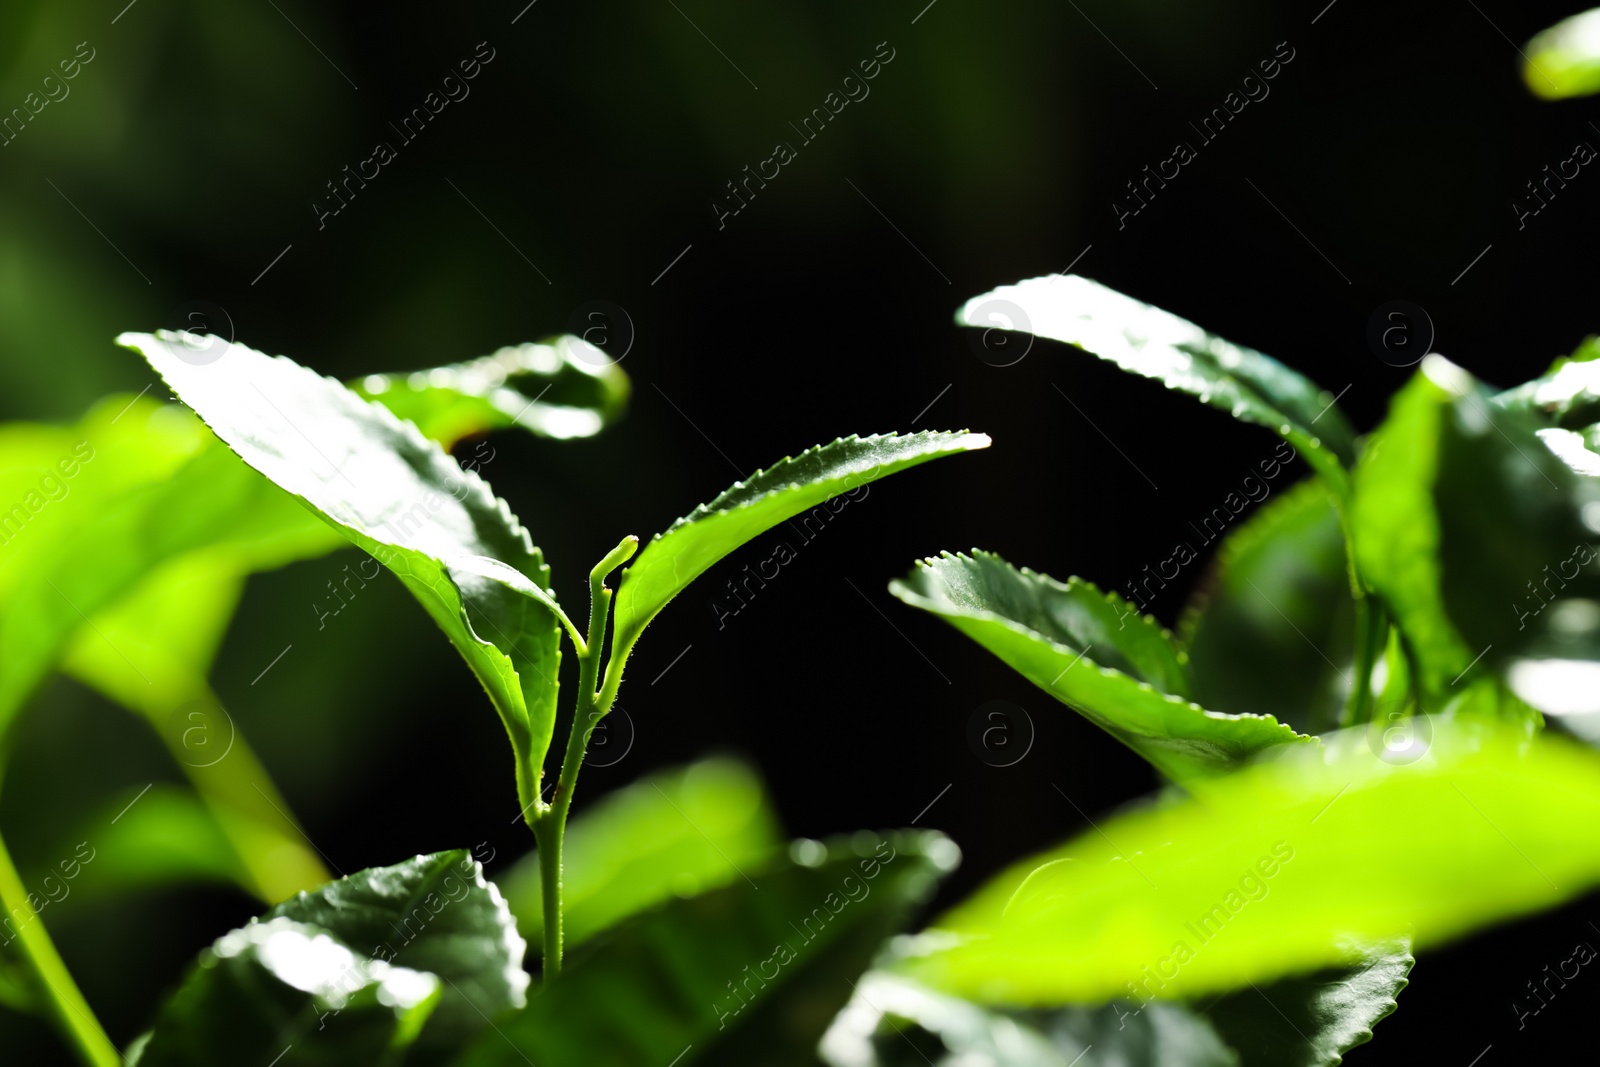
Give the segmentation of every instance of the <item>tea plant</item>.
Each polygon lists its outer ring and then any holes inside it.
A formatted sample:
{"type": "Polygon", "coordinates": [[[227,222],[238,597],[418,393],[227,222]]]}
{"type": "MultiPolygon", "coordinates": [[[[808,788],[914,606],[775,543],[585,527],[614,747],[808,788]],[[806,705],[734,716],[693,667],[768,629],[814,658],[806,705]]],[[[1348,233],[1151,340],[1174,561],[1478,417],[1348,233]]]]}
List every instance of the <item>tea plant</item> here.
{"type": "Polygon", "coordinates": [[[942,618],[1139,754],[1184,791],[1097,825],[1093,832],[1000,874],[877,972],[828,1037],[838,1063],[879,1063],[869,1046],[892,1012],[939,1036],[951,1055],[997,1055],[1001,1034],[1023,1027],[1031,1053],[997,1062],[1054,1062],[1052,1050],[1130,1041],[1123,1028],[1187,1028],[1163,1062],[1333,1064],[1395,1006],[1417,948],[1561,902],[1600,882],[1600,761],[1591,750],[1540,733],[1547,713],[1587,731],[1600,707],[1600,572],[1592,547],[1600,524],[1600,345],[1592,339],[1530,383],[1496,394],[1438,355],[1428,355],[1373,435],[1358,441],[1331,396],[1285,366],[1079,276],[1046,276],[969,301],[958,322],[1023,330],[1072,345],[1280,433],[1316,473],[1233,531],[1174,637],[1127,599],[1074,577],[1064,584],[982,551],[927,559],[890,588],[904,602],[942,618]]]}
{"type": "MultiPolygon", "coordinates": [[[[943,433],[840,439],[758,472],[671,526],[640,551],[637,537],[627,536],[590,571],[588,626],[579,628],[558,605],[542,555],[518,521],[475,473],[463,470],[412,424],[295,364],[232,344],[217,368],[186,358],[184,336],[124,336],[233,452],[329,525],[394,572],[441,627],[482,683],[512,743],[519,803],[540,847],[544,979],[550,984],[560,974],[563,948],[562,855],[567,816],[588,741],[615,699],[629,655],[647,624],[688,583],[746,540],[849,489],[932,459],[986,446],[983,435],[943,433]],[[543,764],[555,732],[562,633],[579,659],[579,685],[559,773],[547,799],[543,764]],[[630,561],[614,591],[606,581],[630,561]]],[[[320,934],[284,924],[330,917],[302,904],[291,914],[281,907],[262,925],[218,946],[157,1027],[144,1055],[146,1063],[177,1062],[197,1041],[188,1022],[203,1016],[235,967],[273,967],[270,956],[315,954],[320,934]]],[[[363,1005],[371,988],[390,1040],[419,1041],[434,1051],[451,1046],[464,1014],[454,992],[367,962],[344,963],[362,976],[347,995],[363,1005]],[[432,997],[442,1005],[425,1028],[421,1021],[432,1009],[432,997]]],[[[394,896],[394,884],[418,883],[401,896],[418,897],[459,860],[434,858],[419,866],[355,876],[324,889],[335,912],[363,892],[394,896]]],[[[501,982],[480,1007],[487,1013],[519,1005],[521,992],[514,982],[501,982]]],[[[468,860],[457,875],[497,901],[468,860]]],[[[337,989],[319,987],[311,994],[333,1004],[337,989]]],[[[514,970],[521,954],[506,947],[503,962],[514,970]]],[[[455,981],[447,968],[428,972],[455,981]]]]}

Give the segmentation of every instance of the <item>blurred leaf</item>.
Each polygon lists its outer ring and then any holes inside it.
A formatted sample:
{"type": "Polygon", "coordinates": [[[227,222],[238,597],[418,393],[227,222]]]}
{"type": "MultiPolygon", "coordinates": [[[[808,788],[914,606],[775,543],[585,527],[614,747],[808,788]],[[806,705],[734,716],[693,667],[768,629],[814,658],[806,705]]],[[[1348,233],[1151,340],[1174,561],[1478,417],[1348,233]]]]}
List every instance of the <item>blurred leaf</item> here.
{"type": "Polygon", "coordinates": [[[1363,729],[1330,736],[1326,750],[1283,750],[1282,757],[1197,786],[1194,798],[1119,815],[1058,849],[1018,863],[934,923],[918,954],[898,968],[942,990],[990,1002],[1030,1005],[1195,996],[1359,962],[1362,944],[1384,943],[1409,931],[1417,947],[1431,947],[1491,923],[1528,914],[1567,900],[1600,882],[1600,755],[1552,736],[1531,743],[1513,727],[1471,729],[1434,717],[1431,747],[1413,763],[1397,766],[1379,758],[1363,729]],[[1404,832],[1373,832],[1397,819],[1402,812],[1404,832]]]}
{"type": "MultiPolygon", "coordinates": [[[[1600,566],[1584,564],[1596,554],[1588,544],[1596,533],[1580,517],[1586,509],[1600,508],[1600,481],[1577,474],[1544,447],[1528,416],[1494,406],[1476,383],[1449,381],[1455,387],[1440,421],[1438,472],[1434,490],[1441,526],[1440,558],[1445,606],[1474,653],[1501,669],[1532,657],[1600,662],[1600,566]]],[[[1588,711],[1600,711],[1600,694],[1590,695],[1588,711]]]]}
{"type": "Polygon", "coordinates": [[[1179,625],[1197,703],[1232,713],[1275,714],[1304,734],[1319,734],[1337,727],[1350,680],[1354,615],[1343,533],[1336,508],[1323,484],[1313,479],[1296,485],[1231,532],[1221,544],[1210,573],[1179,625]]]}
{"type": "MultiPolygon", "coordinates": [[[[777,820],[756,774],[740,761],[716,758],[655,775],[609,794],[568,822],[562,852],[564,938],[568,949],[629,916],[676,896],[691,896],[738,881],[742,870],[759,870],[781,847],[777,820]]],[[[542,888],[536,851],[524,858],[500,880],[523,937],[536,944],[543,932],[542,888]]]]}
{"type": "Polygon", "coordinates": [[[756,889],[742,881],[695,897],[670,901],[609,931],[570,959],[557,982],[532,999],[524,1012],[481,1038],[457,1062],[459,1066],[624,1067],[678,1058],[675,1066],[760,1064],[770,1067],[816,1063],[815,1045],[886,936],[897,930],[910,908],[924,900],[957,859],[955,846],[936,832],[905,832],[882,837],[865,833],[827,845],[803,840],[792,845],[793,859],[757,873],[756,889]]]}
{"type": "Polygon", "coordinates": [[[1451,376],[1465,373],[1442,361],[1428,358],[1419,373],[1391,400],[1389,415],[1369,441],[1356,470],[1350,512],[1350,534],[1361,579],[1380,594],[1415,657],[1419,684],[1429,694],[1438,694],[1470,667],[1474,656],[1447,615],[1442,590],[1439,519],[1431,494],[1437,474],[1439,431],[1450,393],[1433,379],[1436,375],[1451,376]]]}
{"type": "Polygon", "coordinates": [[[519,797],[525,809],[537,802],[543,762],[554,727],[561,639],[547,565],[509,509],[475,473],[461,470],[441,449],[386,409],[283,357],[270,358],[239,344],[228,345],[215,364],[196,365],[182,334],[123,334],[119,342],[140,352],[176,391],[238,455],[396,573],[441,627],[486,688],[510,736],[516,757],[519,797]]]}
{"type": "Polygon", "coordinates": [[[1504,674],[1517,694],[1539,709],[1558,713],[1600,710],[1589,675],[1600,672],[1600,569],[1594,563],[1592,513],[1600,497],[1600,481],[1575,473],[1543,444],[1526,408],[1493,403],[1471,376],[1438,357],[1430,357],[1399,396],[1358,470],[1352,528],[1361,574],[1387,601],[1417,660],[1421,683],[1435,711],[1462,676],[1480,662],[1504,674]]]}
{"type": "Polygon", "coordinates": [[[1315,743],[1270,716],[1226,715],[1205,710],[1182,696],[1186,684],[1183,663],[1165,631],[1118,598],[1076,578],[1065,585],[1031,571],[1015,568],[994,554],[978,552],[972,556],[948,554],[920,561],[908,577],[891,583],[891,592],[908,604],[940,616],[986,648],[1046,692],[1076,710],[1177,781],[1227,771],[1266,747],[1293,742],[1315,743]]]}
{"type": "MultiPolygon", "coordinates": [[[[29,526],[23,532],[30,540],[23,572],[12,574],[3,595],[4,616],[0,618],[0,729],[5,725],[57,663],[70,639],[87,620],[136,587],[153,567],[200,546],[222,545],[263,568],[320,551],[328,536],[283,494],[221,447],[206,446],[165,479],[105,495],[70,511],[71,524],[50,536],[29,526]]],[[[131,453],[149,452],[149,438],[127,438],[122,441],[131,453]]],[[[124,650],[109,650],[137,675],[138,667],[124,650]]],[[[99,458],[79,472],[85,480],[99,458]]],[[[71,495],[55,506],[66,512],[71,495]]]]}
{"type": "MultiPolygon", "coordinates": [[[[288,812],[288,806],[206,678],[217,648],[232,616],[248,570],[277,560],[262,560],[223,544],[194,550],[153,569],[134,590],[80,627],[66,652],[61,668],[147,719],[210,807],[209,827],[224,834],[223,846],[237,855],[231,866],[242,888],[270,904],[327,881],[330,876],[288,812]]],[[[288,512],[308,526],[303,555],[317,555],[348,543],[304,509],[289,505],[288,512]]],[[[260,477],[240,464],[240,472],[253,480],[260,477]]],[[[168,869],[173,878],[182,877],[182,868],[168,869]]]]}
{"type": "Polygon", "coordinates": [[[1069,1008],[1046,1013],[1002,1013],[935,991],[892,973],[873,971],[862,978],[851,1001],[828,1030],[821,1047],[822,1059],[832,1067],[909,1067],[930,1062],[945,1067],[979,1063],[988,1067],[1236,1067],[1239,1061],[1205,1021],[1179,1005],[1155,1002],[1137,1013],[1112,1003],[1098,1008],[1069,1008]]]}
{"type": "Polygon", "coordinates": [[[1241,990],[1211,1003],[1203,1013],[1223,1039],[1237,1051],[1248,1067],[1330,1067],[1340,1063],[1344,1052],[1371,1039],[1375,1024],[1395,1010],[1398,993],[1406,987],[1413,959],[1404,940],[1386,948],[1369,953],[1358,967],[1276,982],[1263,989],[1241,990]]]}
{"type": "Polygon", "coordinates": [[[676,595],[724,556],[773,526],[838,495],[932,459],[987,447],[990,439],[981,433],[924,431],[909,434],[843,438],[780,461],[750,476],[676,522],[649,542],[621,577],[616,600],[614,647],[629,650],[645,626],[676,595]]]}
{"type": "Polygon", "coordinates": [[[346,944],[362,947],[371,957],[441,978],[444,987],[438,1004],[405,1064],[441,1063],[498,1015],[525,1005],[528,977],[521,967],[526,944],[516,932],[515,921],[497,888],[483,878],[482,868],[464,849],[418,857],[394,866],[366,870],[299,895],[269,911],[263,919],[285,918],[329,930],[346,944]]]}
{"type": "MultiPolygon", "coordinates": [[[[229,839],[211,812],[191,791],[158,783],[139,795],[133,791],[114,797],[72,840],[93,840],[92,876],[70,886],[72,891],[93,898],[121,901],[126,892],[179,882],[249,883],[229,839]]],[[[59,854],[73,856],[72,842],[64,842],[59,854]]]]}
{"type": "Polygon", "coordinates": [[[968,301],[956,315],[959,325],[1024,332],[1066,343],[1219,408],[1241,420],[1265,426],[1287,439],[1338,494],[1343,495],[1347,485],[1346,470],[1354,461],[1354,433],[1331,395],[1308,379],[1268,356],[1209,334],[1191,322],[1078,275],[1049,275],[998,288],[968,301]]]}
{"type": "Polygon", "coordinates": [[[397,1065],[415,1041],[440,997],[442,983],[437,977],[369,959],[318,927],[280,918],[248,925],[223,936],[202,953],[180,988],[161,1010],[152,1033],[132,1063],[142,1067],[213,1067],[219,1063],[270,1062],[276,1067],[342,1067],[353,1064],[397,1065]]]}
{"type": "Polygon", "coordinates": [[[1590,336],[1570,356],[1558,358],[1544,375],[1493,396],[1492,403],[1497,407],[1537,418],[1544,425],[1576,430],[1600,422],[1600,336],[1590,336]]]}
{"type": "Polygon", "coordinates": [[[1534,36],[1522,51],[1524,56],[1523,76],[1528,87],[1538,96],[1552,100],[1590,95],[1600,90],[1600,9],[1594,9],[1565,19],[1534,36]]]}
{"type": "Polygon", "coordinates": [[[351,385],[361,395],[382,403],[401,418],[414,422],[426,436],[441,443],[447,450],[462,438],[516,425],[544,438],[567,439],[593,436],[622,415],[630,392],[630,380],[609,355],[578,337],[565,335],[544,343],[507,347],[477,360],[403,374],[370,375],[351,385]]]}

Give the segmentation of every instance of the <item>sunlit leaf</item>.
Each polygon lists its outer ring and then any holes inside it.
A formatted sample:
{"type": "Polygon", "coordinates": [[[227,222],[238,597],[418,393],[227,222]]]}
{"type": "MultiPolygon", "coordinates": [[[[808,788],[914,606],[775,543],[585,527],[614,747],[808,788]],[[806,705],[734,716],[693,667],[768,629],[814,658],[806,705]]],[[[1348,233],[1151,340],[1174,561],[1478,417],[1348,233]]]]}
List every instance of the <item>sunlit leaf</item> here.
{"type": "Polygon", "coordinates": [[[1528,87],[1536,94],[1546,99],[1560,99],[1590,95],[1600,90],[1600,9],[1594,9],[1567,18],[1536,35],[1521,51],[1524,57],[1523,77],[1528,87]]]}
{"type": "MultiPolygon", "coordinates": [[[[776,818],[757,776],[745,764],[729,759],[712,759],[648,778],[606,796],[568,822],[563,848],[563,934],[568,950],[624,918],[673,897],[694,895],[741,880],[741,870],[761,870],[782,845],[776,818]]],[[[499,880],[525,939],[537,944],[543,929],[541,876],[535,851],[499,880]]]]}
{"type": "Polygon", "coordinates": [[[1374,1026],[1397,1008],[1396,996],[1405,988],[1414,959],[1403,941],[1371,952],[1354,967],[1283,980],[1258,988],[1244,989],[1211,1002],[1203,1013],[1223,1039],[1239,1052],[1243,1063],[1252,1067],[1329,1067],[1340,1063],[1344,1053],[1371,1039],[1374,1026]]]}
{"type": "Polygon", "coordinates": [[[352,384],[361,395],[379,401],[400,417],[416,423],[423,433],[448,448],[461,438],[515,425],[541,436],[559,439],[591,437],[623,414],[630,389],[629,378],[605,352],[574,336],[562,336],[542,344],[527,344],[503,348],[492,355],[467,362],[406,373],[370,375],[352,384]]]}
{"type": "Polygon", "coordinates": [[[1600,699],[1572,702],[1589,684],[1561,675],[1592,661],[1600,672],[1600,570],[1591,547],[1600,482],[1576,473],[1543,445],[1526,409],[1493,403],[1469,374],[1433,355],[1401,393],[1358,469],[1351,527],[1362,577],[1384,597],[1414,653],[1423,690],[1437,708],[1478,664],[1503,672],[1519,695],[1537,707],[1560,713],[1600,709],[1600,699]]]}
{"type": "Polygon", "coordinates": [[[1347,468],[1354,463],[1354,434],[1332,395],[1271,357],[1213,336],[1191,322],[1078,275],[1049,275],[1002,287],[968,301],[957,315],[958,323],[975,327],[1025,332],[1074,345],[1129,372],[1160,381],[1169,388],[1197,396],[1203,402],[1230,412],[1235,418],[1265,426],[1286,438],[1339,493],[1344,491],[1347,468]]]}
{"type": "Polygon", "coordinates": [[[902,1067],[927,1062],[944,1065],[981,1064],[990,1067],[1236,1067],[1240,1062],[1205,1021],[1178,1004],[1153,1003],[1138,1013],[1114,1003],[1095,1008],[1069,1008],[1046,1012],[999,1012],[925,987],[901,976],[876,970],[862,977],[850,1002],[829,1028],[820,1051],[829,1067],[902,1067]]]}
{"type": "Polygon", "coordinates": [[[1494,406],[1536,417],[1545,425],[1572,430],[1582,429],[1600,422],[1600,336],[1590,336],[1571,355],[1556,359],[1543,375],[1492,397],[1494,406]]]}
{"type": "Polygon", "coordinates": [[[935,988],[989,1002],[1040,1005],[1121,997],[1131,1001],[1198,996],[1359,962],[1363,949],[1410,933],[1417,948],[1432,947],[1491,923],[1543,910],[1600,883],[1600,755],[1557,737],[1528,742],[1520,729],[1466,728],[1438,718],[1430,722],[1432,745],[1411,763],[1388,761],[1363,729],[1330,736],[1326,750],[1283,750],[1283,757],[1201,785],[1194,797],[1108,818],[1083,837],[1012,867],[934,923],[921,952],[899,966],[935,988]],[[1404,826],[1401,832],[1374,833],[1374,826],[1404,826]]]}
{"type": "Polygon", "coordinates": [[[528,977],[521,967],[526,945],[515,929],[515,921],[496,887],[484,879],[481,867],[464,849],[417,857],[395,866],[365,870],[299,895],[266,913],[265,920],[285,918],[327,929],[344,942],[386,962],[438,977],[443,986],[439,1002],[418,1040],[418,1049],[404,1061],[409,1065],[444,1062],[454,1050],[502,1014],[525,1005],[528,977]]]}
{"type": "Polygon", "coordinates": [[[646,625],[675,595],[727,554],[777,524],[820,505],[841,494],[853,493],[871,482],[933,459],[989,446],[987,435],[962,432],[918,432],[909,434],[843,438],[783,460],[750,476],[678,521],[649,542],[620,578],[615,607],[615,647],[628,650],[646,625]]]}
{"type": "Polygon", "coordinates": [[[815,1045],[886,937],[897,930],[911,908],[926,899],[940,876],[954,866],[958,855],[952,843],[935,832],[878,835],[864,834],[827,845],[802,840],[792,847],[793,860],[750,872],[754,887],[743,880],[639,915],[597,938],[565,964],[559,981],[533,998],[524,1012],[479,1038],[458,1062],[459,1067],[523,1067],[530,1061],[545,1067],[626,1067],[679,1057],[676,1066],[785,1067],[816,1063],[815,1045]]]}
{"type": "Polygon", "coordinates": [[[1270,716],[1220,714],[1186,700],[1187,681],[1180,655],[1162,629],[1120,599],[1076,578],[1065,585],[1043,575],[1011,566],[996,555],[980,552],[970,556],[948,554],[920,561],[908,577],[891,584],[891,591],[906,603],[942,617],[1038,686],[1141,754],[1165,774],[1178,780],[1230,770],[1266,747],[1312,741],[1270,716]]]}
{"type": "MultiPolygon", "coordinates": [[[[263,567],[322,551],[328,536],[283,494],[224,449],[206,443],[169,476],[93,500],[85,496],[80,509],[68,512],[68,506],[79,502],[69,495],[57,506],[72,516],[69,524],[49,535],[48,547],[29,549],[24,573],[10,575],[2,598],[5,613],[0,619],[0,726],[6,723],[60,659],[69,641],[88,620],[136,587],[152,568],[201,546],[222,546],[263,567]]],[[[125,651],[111,649],[137,675],[139,666],[125,651]]],[[[90,462],[81,475],[87,479],[94,464],[90,462]]]]}
{"type": "Polygon", "coordinates": [[[525,808],[537,802],[542,765],[554,727],[560,637],[546,565],[520,523],[475,473],[462,470],[435,444],[387,410],[285,358],[272,358],[235,343],[218,360],[201,366],[190,361],[180,335],[123,334],[119,342],[140,352],[233,451],[396,573],[455,644],[491,696],[512,741],[517,760],[519,796],[525,808]]]}
{"type": "Polygon", "coordinates": [[[440,997],[442,983],[437,977],[371,959],[321,928],[282,918],[251,924],[225,935],[206,950],[159,1015],[152,1033],[131,1062],[139,1067],[212,1067],[220,1063],[273,1062],[276,1067],[344,1067],[351,1064],[395,1064],[413,1044],[440,997]]]}

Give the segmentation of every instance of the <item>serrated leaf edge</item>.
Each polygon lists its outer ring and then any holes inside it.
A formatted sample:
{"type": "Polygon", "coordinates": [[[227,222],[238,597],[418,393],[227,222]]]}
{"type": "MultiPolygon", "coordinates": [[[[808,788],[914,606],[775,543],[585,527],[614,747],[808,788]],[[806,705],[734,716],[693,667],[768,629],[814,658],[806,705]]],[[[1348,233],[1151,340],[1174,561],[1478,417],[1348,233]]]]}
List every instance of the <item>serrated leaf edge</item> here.
{"type": "MultiPolygon", "coordinates": [[[[1302,734],[1274,716],[1249,713],[1235,714],[1211,711],[1192,701],[1160,691],[1150,684],[1114,668],[1102,666],[1091,657],[1082,654],[1082,659],[1094,667],[1102,676],[1126,679],[1142,690],[1154,694],[1164,701],[1213,721],[1260,721],[1280,728],[1289,734],[1284,743],[1318,742],[1314,736],[1302,734]]],[[[976,562],[979,556],[989,558],[1020,572],[1049,582],[1063,589],[1068,587],[1054,578],[1013,565],[997,554],[973,548],[972,554],[942,551],[938,557],[926,557],[916,561],[915,567],[930,570],[945,560],[976,562]]],[[[1042,642],[1052,648],[1070,655],[1077,655],[1082,651],[1065,646],[1045,635],[985,609],[960,613],[997,623],[1022,636],[1042,642]]],[[[946,614],[925,597],[905,584],[903,580],[897,579],[890,583],[891,591],[905,601],[940,615],[946,614]]]]}

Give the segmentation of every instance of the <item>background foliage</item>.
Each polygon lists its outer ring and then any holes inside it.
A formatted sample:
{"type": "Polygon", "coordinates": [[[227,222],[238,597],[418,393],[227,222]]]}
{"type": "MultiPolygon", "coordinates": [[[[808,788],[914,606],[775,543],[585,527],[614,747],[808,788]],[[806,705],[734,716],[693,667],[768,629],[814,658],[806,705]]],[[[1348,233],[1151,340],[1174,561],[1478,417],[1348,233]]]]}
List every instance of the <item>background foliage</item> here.
{"type": "MultiPolygon", "coordinates": [[[[1491,384],[1525,380],[1595,328],[1584,235],[1598,219],[1586,172],[1519,230],[1512,201],[1592,131],[1592,102],[1541,103],[1528,94],[1513,45],[1572,11],[1568,6],[1178,3],[800,5],[519,3],[329,7],[21,1],[0,12],[0,106],[14,107],[85,40],[95,58],[0,156],[0,417],[74,420],[103,393],[144,388],[148,372],[110,342],[120,330],[164,327],[192,299],[225,307],[241,340],[343,378],[461,360],[570,328],[586,301],[618,303],[636,325],[631,413],[605,436],[572,444],[496,435],[483,472],[557,560],[597,559],[627,522],[646,534],[770,458],[847,432],[971,425],[997,434],[991,455],[880,486],[846,509],[736,615],[717,622],[711,590],[772,554],[770,537],[727,560],[657,621],[622,704],[637,733],[625,758],[588,770],[580,808],[644,773],[721,747],[750,755],[764,771],[786,829],[808,837],[917,819],[952,834],[967,857],[939,899],[955,900],[1008,861],[1085,829],[1083,817],[1149,791],[1150,771],[948,627],[900,608],[883,587],[912,557],[975,543],[1046,571],[1120,589],[1272,452],[1271,441],[1189,401],[1041,342],[1009,369],[982,363],[949,316],[968,295],[1077,263],[1075,269],[1287,361],[1333,389],[1359,428],[1373,425],[1408,372],[1375,359],[1364,338],[1374,308],[1401,297],[1427,308],[1443,352],[1491,384]],[[897,56],[826,132],[720,231],[709,203],[886,39],[897,56]],[[1227,131],[1120,230],[1111,203],[1282,40],[1297,57],[1227,131]],[[483,40],[496,51],[479,78],[321,231],[310,204],[483,40]],[[984,765],[966,743],[972,713],[997,697],[1026,707],[1038,732],[1028,757],[1006,769],[984,765]],[[869,651],[845,656],[841,627],[869,651]],[[587,477],[622,463],[621,480],[587,477]]],[[[211,682],[331,866],[347,871],[483,841],[492,878],[533,845],[502,775],[477,772],[504,744],[464,668],[395,581],[373,582],[335,616],[320,617],[349,552],[250,581],[211,682]]],[[[142,724],[77,683],[58,679],[29,709],[0,801],[0,816],[28,881],[98,833],[141,789],[180,781],[165,750],[142,724]]],[[[1591,907],[1585,902],[1423,959],[1399,1012],[1364,1058],[1473,1055],[1492,1041],[1533,1059],[1581,1025],[1569,997],[1518,1033],[1506,1005],[1544,965],[1566,956],[1591,907]]],[[[119,1041],[135,1033],[199,947],[258,910],[239,892],[194,888],[96,898],[94,863],[46,917],[92,1002],[119,1041]]],[[[37,1025],[0,1012],[6,1048],[54,1048],[37,1025]]],[[[1169,626],[1203,570],[1193,565],[1150,608],[1169,626]]],[[[557,591],[580,602],[576,567],[557,591]]]]}

